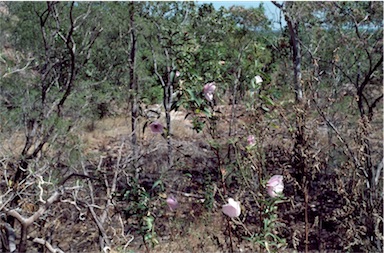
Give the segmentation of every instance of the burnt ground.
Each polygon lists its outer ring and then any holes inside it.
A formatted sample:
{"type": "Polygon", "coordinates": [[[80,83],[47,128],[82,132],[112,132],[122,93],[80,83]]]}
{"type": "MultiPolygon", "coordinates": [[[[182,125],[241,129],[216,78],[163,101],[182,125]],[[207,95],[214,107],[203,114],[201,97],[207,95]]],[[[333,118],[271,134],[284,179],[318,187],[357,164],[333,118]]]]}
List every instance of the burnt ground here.
{"type": "MultiPolygon", "coordinates": [[[[78,161],[71,164],[63,164],[59,173],[63,176],[73,171],[90,175],[93,179],[84,180],[72,179],[66,183],[73,188],[65,193],[34,226],[29,229],[29,250],[43,252],[45,248],[31,241],[33,237],[44,235],[50,243],[66,252],[99,252],[101,231],[95,220],[102,220],[102,229],[109,240],[111,252],[225,252],[278,252],[305,251],[307,246],[308,252],[373,252],[382,247],[382,220],[381,181],[367,189],[366,181],[336,141],[330,143],[327,133],[317,121],[308,120],[308,133],[305,162],[308,169],[308,206],[305,202],[300,169],[294,163],[294,133],[290,131],[283,119],[270,120],[259,114],[248,112],[243,108],[238,108],[230,138],[229,131],[228,108],[223,108],[218,116],[214,135],[207,130],[196,135],[191,129],[191,120],[184,120],[185,112],[174,116],[174,134],[172,138],[173,166],[169,167],[167,162],[168,156],[167,142],[162,136],[153,134],[147,129],[138,135],[139,142],[134,152],[129,141],[129,132],[127,120],[122,118],[106,119],[97,123],[92,131],[84,131],[81,136],[83,152],[78,161]],[[272,209],[268,207],[272,202],[265,189],[265,181],[274,174],[284,174],[284,196],[272,209]],[[242,213],[238,219],[229,220],[221,213],[221,207],[229,196],[241,201],[242,213]],[[179,207],[175,212],[166,207],[165,199],[170,193],[178,199],[179,207]],[[256,135],[257,143],[253,149],[246,149],[246,138],[249,133],[256,135]],[[342,157],[331,162],[331,157],[342,157]],[[137,160],[132,159],[136,152],[137,160]]],[[[22,207],[24,216],[32,215],[39,206],[38,202],[27,201],[22,207]]],[[[57,168],[59,163],[55,159],[54,164],[57,168]]],[[[208,130],[212,122],[206,124],[208,130]]],[[[379,141],[375,147],[381,148],[379,141]]]]}

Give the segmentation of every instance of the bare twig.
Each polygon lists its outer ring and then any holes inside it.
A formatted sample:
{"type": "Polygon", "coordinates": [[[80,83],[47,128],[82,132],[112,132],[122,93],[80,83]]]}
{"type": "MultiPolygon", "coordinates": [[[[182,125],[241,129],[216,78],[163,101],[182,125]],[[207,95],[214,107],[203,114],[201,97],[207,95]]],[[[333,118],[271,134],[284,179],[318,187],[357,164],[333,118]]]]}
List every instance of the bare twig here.
{"type": "Polygon", "coordinates": [[[43,245],[52,253],[64,253],[64,251],[63,251],[59,248],[58,247],[54,248],[48,241],[41,238],[35,238],[34,237],[33,242],[43,245]]]}
{"type": "Polygon", "coordinates": [[[13,193],[13,189],[8,189],[7,192],[0,196],[0,202],[2,205],[0,207],[0,211],[4,209],[4,207],[8,205],[9,201],[10,203],[14,197],[15,194],[13,193]],[[5,201],[3,201],[3,198],[8,195],[9,193],[10,195],[10,197],[5,201]]]}
{"type": "Polygon", "coordinates": [[[376,185],[377,185],[380,179],[381,172],[383,169],[383,164],[384,160],[383,158],[377,166],[377,169],[375,173],[373,174],[376,174],[374,178],[375,178],[374,183],[376,185]]]}
{"type": "Polygon", "coordinates": [[[16,69],[6,73],[2,76],[4,78],[8,76],[8,75],[12,75],[12,74],[26,70],[29,66],[34,60],[34,58],[33,58],[29,60],[25,66],[19,69],[16,69]]]}
{"type": "MultiPolygon", "coordinates": [[[[368,176],[368,174],[361,165],[360,161],[357,158],[353,152],[349,145],[344,139],[338,130],[334,125],[326,116],[322,110],[320,108],[315,99],[313,99],[313,101],[319,113],[324,120],[331,129],[336,133],[337,137],[341,143],[345,146],[350,156],[352,157],[355,167],[361,170],[366,178],[366,179],[370,178],[368,176]]],[[[368,180],[366,180],[367,187],[370,188],[370,184],[368,180]]]]}
{"type": "MultiPolygon", "coordinates": [[[[88,207],[97,226],[101,235],[102,239],[108,245],[105,247],[110,247],[111,243],[103,226],[103,225],[95,212],[93,206],[88,204],[88,207]]],[[[104,243],[100,242],[102,247],[100,248],[105,248],[104,243]]]]}
{"type": "MultiPolygon", "coordinates": [[[[111,242],[108,237],[103,225],[106,215],[103,215],[99,218],[94,209],[95,205],[95,200],[94,187],[92,183],[93,182],[88,182],[89,194],[91,199],[91,203],[87,203],[87,206],[98,228],[100,234],[99,237],[100,248],[103,249],[106,247],[110,247],[111,246],[111,242]]],[[[100,157],[99,168],[101,167],[103,157],[100,157]]],[[[88,174],[87,170],[84,167],[84,174],[88,174]]],[[[108,208],[108,206],[106,206],[106,211],[108,208]]],[[[108,189],[108,185],[106,185],[107,187],[108,189]]]]}
{"type": "Polygon", "coordinates": [[[15,209],[7,211],[7,215],[11,216],[15,218],[20,222],[21,226],[21,236],[19,246],[19,252],[26,252],[27,234],[27,230],[30,225],[34,222],[42,215],[46,212],[46,211],[53,203],[58,201],[62,193],[62,192],[56,190],[46,202],[44,205],[40,206],[40,208],[33,215],[28,218],[25,218],[17,211],[15,209]]]}

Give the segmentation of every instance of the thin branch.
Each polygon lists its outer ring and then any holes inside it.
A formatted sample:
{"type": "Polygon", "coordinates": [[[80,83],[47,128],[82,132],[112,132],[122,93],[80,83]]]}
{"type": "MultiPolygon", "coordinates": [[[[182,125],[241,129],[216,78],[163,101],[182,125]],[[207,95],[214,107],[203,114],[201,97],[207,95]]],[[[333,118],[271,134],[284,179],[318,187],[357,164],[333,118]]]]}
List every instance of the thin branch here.
{"type": "Polygon", "coordinates": [[[64,251],[63,251],[59,248],[58,247],[54,248],[48,241],[41,238],[34,238],[33,241],[34,242],[42,245],[46,247],[48,251],[49,250],[52,253],[64,253],[64,251]]]}
{"type": "Polygon", "coordinates": [[[2,76],[4,78],[8,76],[9,75],[19,72],[26,70],[29,66],[35,59],[33,57],[23,68],[14,70],[10,72],[6,73],[2,76]]]}
{"type": "MultiPolygon", "coordinates": [[[[367,179],[368,179],[368,174],[363,168],[361,165],[359,160],[357,159],[349,145],[348,142],[346,142],[338,130],[334,125],[326,116],[322,110],[320,108],[315,99],[311,100],[313,101],[315,105],[317,110],[321,116],[327,124],[332,130],[336,133],[337,137],[340,141],[346,148],[349,154],[352,158],[355,166],[356,168],[361,170],[366,178],[367,179]]],[[[369,183],[367,180],[367,187],[369,188],[369,183]]]]}
{"type": "Polygon", "coordinates": [[[160,74],[159,74],[157,65],[157,61],[154,50],[152,45],[151,44],[151,48],[153,59],[154,71],[156,75],[160,81],[162,86],[164,87],[166,86],[165,82],[160,74]]]}
{"type": "Polygon", "coordinates": [[[365,76],[364,80],[363,81],[359,86],[358,92],[360,90],[361,94],[365,87],[369,82],[371,79],[372,74],[382,65],[383,61],[383,55],[381,55],[381,57],[373,67],[370,66],[370,70],[369,71],[365,76]]]}
{"type": "MultiPolygon", "coordinates": [[[[88,204],[88,209],[89,209],[96,224],[98,228],[103,239],[107,245],[108,247],[112,244],[111,243],[103,226],[103,225],[98,217],[95,212],[93,206],[88,204]]],[[[100,246],[102,246],[101,244],[100,246]]],[[[104,248],[103,246],[102,248],[104,248]]]]}
{"type": "Polygon", "coordinates": [[[283,4],[279,4],[279,3],[275,1],[271,1],[276,7],[282,10],[284,6],[283,4]]]}
{"type": "MultiPolygon", "coordinates": [[[[94,187],[92,183],[90,182],[88,182],[89,192],[90,198],[91,196],[91,202],[93,203],[89,204],[88,202],[86,203],[89,210],[99,230],[100,234],[99,239],[100,237],[100,248],[102,249],[105,247],[104,242],[108,245],[105,246],[109,247],[111,246],[111,242],[108,237],[106,232],[103,226],[104,221],[101,221],[95,212],[94,208],[95,204],[94,193],[94,187]]],[[[88,174],[87,170],[84,167],[84,174],[88,174]]],[[[99,167],[100,167],[102,161],[102,157],[100,160],[99,167]]]]}

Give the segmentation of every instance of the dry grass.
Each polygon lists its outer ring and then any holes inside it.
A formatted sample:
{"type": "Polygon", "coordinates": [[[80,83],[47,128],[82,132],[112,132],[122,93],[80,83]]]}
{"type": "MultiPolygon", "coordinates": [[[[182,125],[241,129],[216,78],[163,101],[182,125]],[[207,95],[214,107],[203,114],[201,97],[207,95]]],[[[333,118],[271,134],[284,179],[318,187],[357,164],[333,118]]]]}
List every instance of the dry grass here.
{"type": "MultiPolygon", "coordinates": [[[[149,250],[156,252],[229,252],[229,241],[226,221],[221,212],[221,205],[227,196],[222,196],[220,169],[216,154],[209,143],[210,136],[206,130],[199,134],[192,132],[190,119],[185,119],[186,111],[172,113],[172,137],[174,149],[175,166],[169,170],[166,165],[167,149],[166,140],[160,135],[151,133],[149,127],[142,131],[146,121],[141,117],[138,127],[138,151],[141,155],[138,165],[141,171],[138,183],[151,195],[150,213],[155,216],[155,229],[159,244],[149,250]],[[164,199],[167,194],[174,194],[180,202],[180,208],[175,212],[170,212],[165,205],[164,199]],[[164,185],[164,190],[153,190],[152,186],[160,178],[164,185]],[[212,195],[213,205],[210,209],[206,207],[207,195],[212,195]]],[[[307,125],[309,140],[311,168],[313,182],[310,203],[311,249],[315,250],[318,244],[325,250],[333,250],[348,246],[348,242],[336,235],[344,233],[351,241],[354,233],[363,238],[364,227],[361,218],[364,211],[359,212],[358,205],[364,184],[348,162],[340,163],[340,167],[329,169],[326,161],[329,148],[328,129],[324,123],[311,115],[307,125]],[[354,176],[353,181],[345,179],[343,175],[354,176]],[[353,186],[352,191],[348,191],[353,186]]],[[[257,134],[263,161],[263,177],[276,173],[283,173],[285,177],[287,202],[279,206],[279,219],[283,226],[275,232],[286,239],[291,250],[303,250],[305,234],[303,219],[303,200],[297,183],[291,174],[294,170],[291,163],[293,136],[285,119],[276,114],[276,118],[271,121],[264,119],[262,114],[255,112],[246,112],[244,108],[238,107],[236,113],[232,135],[240,151],[246,144],[247,133],[257,134]]],[[[91,174],[111,180],[115,169],[121,169],[117,190],[118,195],[129,189],[128,183],[130,164],[123,161],[131,159],[132,150],[129,143],[131,130],[129,117],[117,116],[96,121],[91,132],[86,124],[78,128],[77,134],[82,143],[83,149],[82,157],[87,165],[91,174]],[[120,156],[120,168],[116,164],[120,156]]],[[[41,234],[49,234],[55,227],[52,237],[54,243],[64,250],[70,251],[79,250],[97,251],[99,235],[91,215],[84,206],[80,208],[84,214],[85,220],[79,220],[80,210],[68,203],[60,203],[51,209],[51,215],[41,226],[41,234]]],[[[137,228],[140,221],[133,217],[124,216],[124,210],[129,203],[125,200],[116,197],[109,213],[109,218],[104,225],[113,243],[112,252],[144,252],[146,249],[137,228]]],[[[265,188],[246,187],[245,180],[239,176],[239,168],[235,168],[232,179],[226,184],[231,194],[242,197],[244,224],[255,232],[263,226],[258,216],[260,210],[252,202],[253,196],[266,196],[265,188]]],[[[218,155],[226,158],[228,143],[228,134],[231,111],[231,106],[221,106],[218,127],[218,141],[221,145],[218,155]]],[[[233,225],[233,229],[239,231],[233,238],[235,252],[263,252],[261,247],[241,238],[246,235],[239,225],[233,225]]],[[[15,155],[24,142],[20,134],[14,133],[1,147],[3,152],[13,150],[15,155]]],[[[100,206],[105,204],[105,184],[95,182],[95,196],[100,206]]],[[[239,159],[232,155],[224,167],[229,170],[237,158],[250,171],[247,155],[244,151],[239,159]]],[[[380,148],[378,139],[382,134],[375,124],[369,137],[373,146],[380,148]]],[[[23,212],[27,215],[32,214],[34,209],[28,209],[25,201],[23,212]]],[[[80,203],[89,197],[85,187],[80,203]]],[[[331,144],[341,146],[334,135],[331,144]]],[[[376,211],[376,217],[382,217],[381,211],[376,211]]],[[[380,219],[376,224],[378,228],[382,227],[380,219]]],[[[165,123],[163,114],[158,121],[165,123]]],[[[353,133],[344,131],[346,137],[353,133]]],[[[292,112],[282,111],[286,116],[292,112]]],[[[65,196],[69,201],[72,196],[65,196]]]]}

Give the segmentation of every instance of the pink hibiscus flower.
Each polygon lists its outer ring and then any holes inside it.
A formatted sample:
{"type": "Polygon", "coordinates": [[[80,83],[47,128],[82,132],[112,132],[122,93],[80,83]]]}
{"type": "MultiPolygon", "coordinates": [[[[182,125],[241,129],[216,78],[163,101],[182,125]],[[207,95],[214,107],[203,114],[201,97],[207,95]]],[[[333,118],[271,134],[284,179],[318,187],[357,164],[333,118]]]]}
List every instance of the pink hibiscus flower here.
{"type": "Polygon", "coordinates": [[[164,128],[162,124],[158,122],[154,122],[149,125],[149,126],[153,134],[154,133],[163,133],[163,130],[164,128]]]}
{"type": "Polygon", "coordinates": [[[222,211],[223,213],[231,218],[236,217],[238,217],[240,214],[241,213],[240,202],[233,200],[235,199],[229,198],[228,200],[228,204],[223,205],[222,207],[222,211]]]}
{"type": "Polygon", "coordinates": [[[274,175],[268,180],[267,185],[267,189],[269,196],[271,196],[273,198],[279,196],[277,195],[281,195],[284,189],[283,176],[281,175],[274,175]]]}

